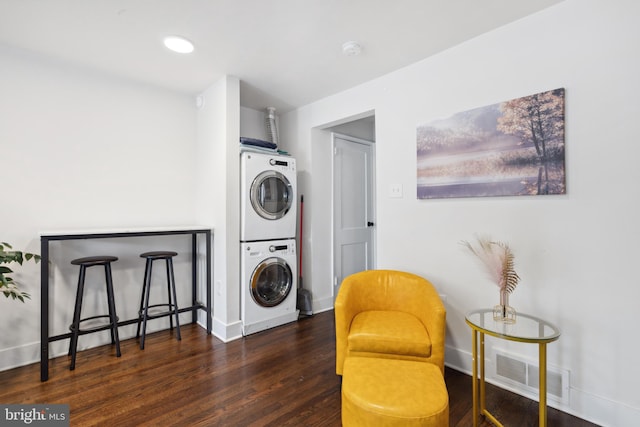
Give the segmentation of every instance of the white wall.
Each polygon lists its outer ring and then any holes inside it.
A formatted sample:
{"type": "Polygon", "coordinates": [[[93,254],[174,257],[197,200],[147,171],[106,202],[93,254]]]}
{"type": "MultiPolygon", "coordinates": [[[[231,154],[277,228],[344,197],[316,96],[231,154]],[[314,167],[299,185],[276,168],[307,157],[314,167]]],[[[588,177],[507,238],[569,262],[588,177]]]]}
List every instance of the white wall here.
{"type": "MultiPolygon", "coordinates": [[[[570,370],[570,400],[565,403],[550,401],[551,405],[605,426],[633,426],[640,417],[640,394],[636,392],[640,373],[636,355],[640,352],[634,315],[640,298],[637,274],[640,198],[634,184],[639,181],[637,129],[640,64],[638,54],[640,6],[633,1],[568,0],[556,6],[479,37],[412,66],[281,116],[281,133],[298,159],[299,173],[309,175],[299,188],[305,195],[305,211],[313,215],[304,244],[307,257],[305,285],[311,287],[315,311],[329,308],[331,258],[323,253],[330,247],[331,221],[320,201],[330,200],[330,186],[316,184],[330,181],[329,145],[320,127],[371,110],[376,110],[378,267],[406,270],[428,277],[448,299],[447,364],[463,370],[471,370],[471,333],[464,320],[465,312],[498,303],[498,289],[487,280],[481,268],[457,243],[473,237],[474,233],[486,233],[510,243],[516,254],[516,268],[523,280],[510,299],[515,309],[549,319],[562,330],[561,338],[548,346],[550,367],[570,370]],[[416,200],[416,126],[434,118],[559,87],[566,87],[566,153],[567,195],[557,196],[416,200]],[[388,190],[391,184],[403,184],[404,198],[389,199],[388,190]]],[[[488,359],[498,347],[529,359],[537,360],[536,346],[488,339],[488,359]]]]}
{"type": "Polygon", "coordinates": [[[211,221],[215,228],[214,249],[214,283],[213,306],[214,310],[213,333],[225,342],[241,336],[240,311],[239,264],[239,145],[240,130],[239,79],[227,76],[215,83],[202,94],[204,105],[198,112],[198,130],[196,155],[198,159],[197,194],[197,217],[200,222],[207,223],[211,221]]]}
{"type": "MultiPolygon", "coordinates": [[[[0,240],[12,243],[16,249],[39,252],[39,231],[95,228],[145,227],[190,224],[195,221],[194,201],[196,121],[194,101],[191,97],[107,76],[0,46],[0,158],[3,166],[0,217],[0,240]]],[[[58,243],[52,246],[51,319],[53,333],[67,333],[70,322],[78,269],[69,265],[71,258],[110,252],[121,257],[114,267],[114,284],[118,295],[117,302],[120,318],[134,317],[141,287],[144,262],[137,256],[142,251],[169,244],[181,253],[176,262],[176,278],[188,291],[190,247],[186,238],[169,238],[169,240],[141,239],[125,242],[101,241],[58,243]]],[[[0,297],[0,370],[37,361],[39,357],[40,284],[39,265],[27,264],[16,274],[32,297],[24,304],[0,297]]],[[[107,342],[107,336],[81,337],[80,348],[107,342]]],[[[66,353],[66,340],[52,347],[52,355],[66,353]]],[[[150,331],[162,327],[162,320],[149,323],[150,331]]],[[[126,328],[120,331],[123,339],[136,332],[126,328]]]]}
{"type": "Polygon", "coordinates": [[[375,116],[367,118],[351,121],[346,123],[331,127],[329,131],[336,133],[370,141],[375,142],[375,116]]]}
{"type": "MultiPolygon", "coordinates": [[[[39,232],[61,230],[126,228],[198,224],[214,228],[213,333],[225,342],[241,336],[239,284],[239,175],[238,141],[240,130],[239,80],[226,76],[201,94],[202,106],[198,109],[194,98],[47,59],[18,50],[0,47],[0,136],[4,174],[3,199],[7,204],[0,212],[0,241],[10,242],[17,249],[39,253],[39,232]]],[[[136,317],[144,264],[138,255],[145,250],[169,248],[180,252],[175,264],[180,304],[184,307],[190,303],[190,240],[186,237],[164,237],[64,242],[51,244],[51,334],[65,334],[71,321],[78,269],[69,263],[73,258],[101,253],[117,255],[121,259],[113,266],[117,308],[120,319],[136,317]]],[[[38,264],[25,264],[13,277],[21,280],[32,297],[25,305],[1,298],[0,322],[9,326],[0,337],[0,370],[39,361],[40,280],[38,264]]],[[[264,126],[264,113],[244,108],[242,112],[245,127],[255,138],[264,126]]],[[[82,349],[110,342],[107,332],[82,337],[78,348],[82,349]]],[[[85,315],[103,313],[103,301],[98,297],[85,304],[85,315]]],[[[66,354],[67,340],[52,343],[50,355],[66,354]]],[[[151,321],[147,330],[154,331],[168,327],[168,318],[151,321]]],[[[135,335],[135,327],[120,328],[121,340],[135,335]]],[[[99,271],[90,271],[90,282],[103,280],[99,271]]],[[[203,261],[200,278],[205,274],[203,261]]],[[[203,312],[198,318],[204,324],[203,312]]],[[[200,295],[205,295],[201,282],[200,295]]]]}
{"type": "MultiPolygon", "coordinates": [[[[243,137],[254,138],[267,141],[269,137],[267,133],[266,124],[266,115],[265,111],[260,111],[250,108],[244,107],[240,107],[240,136],[243,137]]],[[[278,123],[278,119],[276,116],[276,123],[278,123]]]]}

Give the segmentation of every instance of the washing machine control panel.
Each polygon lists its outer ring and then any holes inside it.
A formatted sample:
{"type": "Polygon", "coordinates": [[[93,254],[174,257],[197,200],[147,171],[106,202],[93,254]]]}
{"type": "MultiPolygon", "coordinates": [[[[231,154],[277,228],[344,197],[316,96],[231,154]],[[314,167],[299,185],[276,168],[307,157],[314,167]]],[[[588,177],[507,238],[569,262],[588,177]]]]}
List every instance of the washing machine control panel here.
{"type": "Polygon", "coordinates": [[[274,253],[279,252],[277,253],[284,254],[288,254],[293,253],[293,249],[290,244],[286,244],[282,245],[270,245],[269,248],[269,252],[274,253]]]}

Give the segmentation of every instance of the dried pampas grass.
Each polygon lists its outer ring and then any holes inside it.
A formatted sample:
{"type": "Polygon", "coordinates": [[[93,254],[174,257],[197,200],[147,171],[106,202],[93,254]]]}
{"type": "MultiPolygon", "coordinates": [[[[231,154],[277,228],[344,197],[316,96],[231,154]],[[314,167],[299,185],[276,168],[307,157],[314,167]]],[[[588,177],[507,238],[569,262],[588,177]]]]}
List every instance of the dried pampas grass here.
{"type": "Polygon", "coordinates": [[[478,237],[475,246],[465,240],[460,243],[470,250],[483,263],[487,270],[492,281],[494,281],[501,291],[505,291],[510,294],[514,291],[520,279],[514,268],[514,255],[509,246],[505,243],[493,240],[487,237],[478,237]]]}

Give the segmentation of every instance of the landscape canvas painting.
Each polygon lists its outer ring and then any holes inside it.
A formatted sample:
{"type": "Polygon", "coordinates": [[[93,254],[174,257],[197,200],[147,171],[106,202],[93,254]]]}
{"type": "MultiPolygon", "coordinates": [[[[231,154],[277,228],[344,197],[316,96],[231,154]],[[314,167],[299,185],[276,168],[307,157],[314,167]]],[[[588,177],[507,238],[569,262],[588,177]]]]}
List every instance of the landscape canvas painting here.
{"type": "Polygon", "coordinates": [[[445,119],[434,120],[417,127],[417,195],[418,199],[565,194],[564,88],[548,91],[458,113],[445,119]]]}

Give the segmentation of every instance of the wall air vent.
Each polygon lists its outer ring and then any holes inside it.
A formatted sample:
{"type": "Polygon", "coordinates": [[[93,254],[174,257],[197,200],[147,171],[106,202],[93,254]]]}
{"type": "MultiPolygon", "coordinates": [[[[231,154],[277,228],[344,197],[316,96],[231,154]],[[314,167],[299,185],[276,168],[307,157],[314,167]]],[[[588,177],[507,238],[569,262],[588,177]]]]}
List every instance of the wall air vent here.
{"type": "MultiPolygon", "coordinates": [[[[533,363],[524,359],[505,352],[496,351],[496,363],[495,363],[497,379],[506,379],[514,388],[522,391],[526,394],[537,396],[539,388],[539,368],[537,364],[537,360],[533,363]]],[[[565,404],[569,404],[569,371],[547,366],[547,396],[549,400],[553,400],[565,404]]]]}

